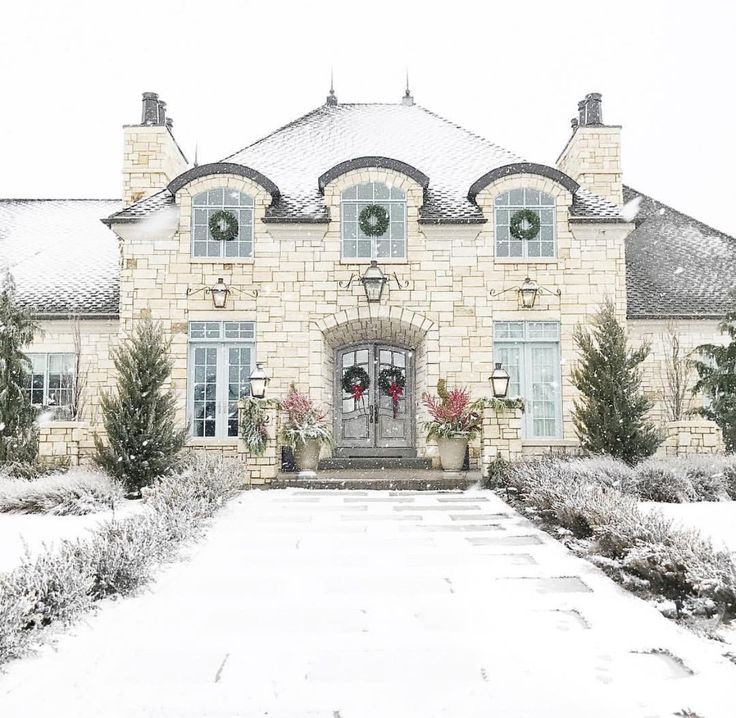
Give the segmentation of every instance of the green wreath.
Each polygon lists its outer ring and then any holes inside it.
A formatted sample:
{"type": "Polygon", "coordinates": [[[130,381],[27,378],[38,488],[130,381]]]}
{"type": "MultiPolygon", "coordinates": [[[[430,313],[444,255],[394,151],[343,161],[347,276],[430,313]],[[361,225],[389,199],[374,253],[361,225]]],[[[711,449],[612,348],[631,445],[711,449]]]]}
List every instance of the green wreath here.
{"type": "Polygon", "coordinates": [[[388,367],[380,371],[378,380],[380,389],[385,395],[392,396],[391,386],[396,386],[402,390],[405,388],[405,378],[404,371],[397,367],[388,367]]]}
{"type": "Polygon", "coordinates": [[[341,385],[344,392],[351,395],[356,401],[360,400],[363,394],[370,386],[370,379],[368,373],[362,368],[358,366],[351,366],[343,374],[341,385]]]}
{"type": "Polygon", "coordinates": [[[224,210],[218,210],[211,215],[209,221],[209,227],[210,233],[213,239],[219,241],[229,241],[238,236],[239,230],[239,225],[236,216],[231,212],[224,210]]]}
{"type": "Polygon", "coordinates": [[[536,237],[540,230],[540,219],[537,213],[529,209],[520,209],[513,214],[511,218],[509,227],[511,236],[517,239],[526,240],[530,240],[536,237]],[[526,222],[528,226],[526,228],[522,225],[526,222]]]}
{"type": "Polygon", "coordinates": [[[384,235],[389,226],[389,215],[385,207],[376,204],[372,204],[363,208],[359,215],[359,226],[362,232],[367,236],[371,237],[384,235]]]}

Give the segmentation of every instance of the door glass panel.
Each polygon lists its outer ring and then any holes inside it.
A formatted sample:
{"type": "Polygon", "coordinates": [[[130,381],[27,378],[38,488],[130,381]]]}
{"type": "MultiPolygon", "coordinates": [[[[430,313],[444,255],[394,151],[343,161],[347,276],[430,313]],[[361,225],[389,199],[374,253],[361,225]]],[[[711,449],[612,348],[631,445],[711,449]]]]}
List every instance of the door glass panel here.
{"type": "Polygon", "coordinates": [[[213,347],[198,347],[193,351],[194,361],[193,410],[193,436],[198,437],[214,437],[216,433],[217,405],[216,399],[217,365],[217,349],[213,347]]]}
{"type": "Polygon", "coordinates": [[[238,437],[238,400],[248,392],[249,378],[251,371],[251,347],[228,347],[228,373],[229,379],[228,383],[227,412],[227,437],[238,437]]]}
{"type": "Polygon", "coordinates": [[[557,435],[557,411],[556,398],[558,389],[557,372],[558,368],[557,351],[556,345],[530,345],[529,350],[531,371],[530,382],[530,414],[532,425],[532,435],[536,437],[550,437],[557,435]]]}
{"type": "Polygon", "coordinates": [[[344,442],[350,445],[367,446],[372,440],[372,436],[370,420],[371,393],[372,386],[367,390],[346,391],[342,386],[342,382],[347,370],[356,367],[365,370],[372,385],[370,370],[370,349],[366,347],[360,347],[341,353],[339,378],[340,382],[340,397],[339,438],[344,442]]]}

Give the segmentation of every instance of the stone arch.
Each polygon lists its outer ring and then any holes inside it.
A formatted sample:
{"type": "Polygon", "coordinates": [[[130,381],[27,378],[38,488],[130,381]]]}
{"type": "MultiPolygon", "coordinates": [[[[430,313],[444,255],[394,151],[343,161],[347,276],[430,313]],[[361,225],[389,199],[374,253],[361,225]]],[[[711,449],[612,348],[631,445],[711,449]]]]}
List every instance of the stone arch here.
{"type": "Polygon", "coordinates": [[[403,346],[414,351],[416,436],[418,453],[425,454],[426,441],[421,426],[426,419],[420,400],[422,393],[433,390],[439,378],[439,330],[437,324],[426,316],[402,307],[379,305],[366,305],[345,310],[320,318],[312,323],[310,342],[310,386],[315,389],[315,393],[332,413],[334,406],[335,355],[339,348],[353,344],[376,341],[403,346]]]}

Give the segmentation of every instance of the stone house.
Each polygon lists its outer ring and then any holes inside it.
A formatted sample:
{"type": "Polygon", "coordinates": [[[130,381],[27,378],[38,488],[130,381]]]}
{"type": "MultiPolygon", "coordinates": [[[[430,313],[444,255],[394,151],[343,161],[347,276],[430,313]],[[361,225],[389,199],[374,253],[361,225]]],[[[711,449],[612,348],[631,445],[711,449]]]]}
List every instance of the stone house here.
{"type": "Polygon", "coordinates": [[[100,424],[99,396],[114,381],[110,348],[148,313],[171,335],[180,421],[189,427],[192,445],[237,454],[237,404],[257,359],[270,375],[269,396],[282,396],[292,382],[326,405],[333,417],[337,456],[434,457],[421,428],[426,418],[419,398],[442,378],[479,396],[489,395],[489,376],[498,361],[511,373],[511,393],[526,400],[520,439],[523,453],[574,449],[578,445],[571,417],[575,393],[568,376],[576,357],[572,334],[609,297],[634,340],[653,342],[644,377],[659,421],[667,421],[664,374],[670,330],[678,334],[685,348],[721,339],[717,327],[736,268],[736,241],[622,184],[620,126],[603,123],[601,95],[587,94],[556,166],[532,163],[415,104],[408,91],[398,104],[340,104],[332,90],[325,104],[217,163],[191,165],[177,144],[165,105],[155,93],[144,93],[141,123],[124,127],[123,200],[0,200],[0,244],[23,301],[34,307],[43,330],[29,350],[34,368],[28,384],[34,402],[51,409],[57,421],[44,426],[45,453],[67,453],[83,461],[100,424]],[[343,390],[340,379],[350,367],[363,369],[371,385],[358,399],[343,390]],[[405,384],[398,397],[381,390],[381,378],[400,374],[405,384]],[[380,300],[367,301],[366,272],[380,278],[380,300]]]}

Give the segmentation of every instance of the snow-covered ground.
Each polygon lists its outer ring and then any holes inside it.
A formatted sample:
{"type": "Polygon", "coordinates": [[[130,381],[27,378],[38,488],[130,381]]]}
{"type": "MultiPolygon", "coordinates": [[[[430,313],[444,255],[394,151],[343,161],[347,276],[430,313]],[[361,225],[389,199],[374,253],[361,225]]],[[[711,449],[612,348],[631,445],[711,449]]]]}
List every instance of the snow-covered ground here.
{"type": "Polygon", "coordinates": [[[732,501],[725,502],[698,502],[678,504],[672,503],[643,502],[640,507],[645,511],[659,510],[667,517],[677,521],[681,526],[699,529],[703,535],[710,538],[716,548],[726,548],[731,552],[736,553],[736,502],[732,501]]]}
{"type": "Polygon", "coordinates": [[[706,718],[732,718],[736,713],[736,666],[721,656],[723,649],[681,629],[524,519],[490,492],[438,493],[275,490],[242,494],[221,511],[204,541],[194,547],[189,559],[166,568],[153,588],[129,599],[109,603],[34,657],[14,662],[0,681],[0,715],[42,718],[191,718],[248,716],[350,718],[438,717],[629,718],[671,716],[687,708],[706,718]]]}
{"type": "MultiPolygon", "coordinates": [[[[79,516],[56,516],[40,514],[16,514],[0,513],[0,572],[10,570],[19,563],[27,548],[31,555],[37,555],[45,546],[52,546],[62,540],[83,537],[98,526],[102,522],[113,517],[110,510],[79,516]]],[[[121,517],[145,510],[145,506],[139,501],[122,500],[118,505],[115,512],[116,516],[121,517]]]]}

